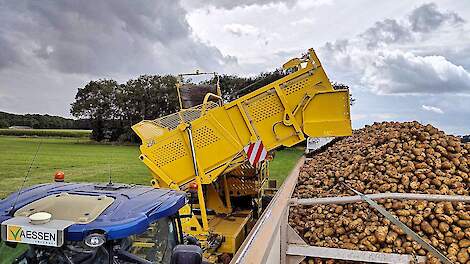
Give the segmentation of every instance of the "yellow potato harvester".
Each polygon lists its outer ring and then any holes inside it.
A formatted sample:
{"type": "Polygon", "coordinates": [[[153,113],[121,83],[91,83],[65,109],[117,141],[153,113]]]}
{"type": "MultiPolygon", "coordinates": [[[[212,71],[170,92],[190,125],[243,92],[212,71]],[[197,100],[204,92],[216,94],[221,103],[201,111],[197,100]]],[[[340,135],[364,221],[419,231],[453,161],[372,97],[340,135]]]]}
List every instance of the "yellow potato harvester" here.
{"type": "Polygon", "coordinates": [[[334,90],[314,51],[310,49],[308,53],[301,58],[292,59],[282,66],[291,74],[224,105],[219,94],[208,93],[201,104],[155,120],[144,120],[132,127],[142,141],[140,158],[149,168],[153,176],[152,185],[158,188],[167,188],[197,192],[193,197],[195,201],[181,209],[180,214],[188,217],[183,223],[183,232],[200,240],[207,251],[233,254],[243,242],[258,212],[260,194],[267,177],[266,162],[253,166],[248,162],[244,147],[260,140],[268,152],[282,146],[290,147],[305,140],[307,136],[312,137],[334,137],[351,135],[349,94],[347,90],[334,90]],[[220,99],[210,102],[211,98],[220,99]]]}

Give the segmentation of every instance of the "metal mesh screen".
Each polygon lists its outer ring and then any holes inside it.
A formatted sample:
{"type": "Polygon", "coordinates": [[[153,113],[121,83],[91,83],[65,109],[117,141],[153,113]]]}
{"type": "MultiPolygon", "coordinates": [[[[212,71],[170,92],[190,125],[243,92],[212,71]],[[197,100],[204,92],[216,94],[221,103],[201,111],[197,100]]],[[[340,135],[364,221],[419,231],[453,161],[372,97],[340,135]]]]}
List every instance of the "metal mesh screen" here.
{"type": "MultiPolygon", "coordinates": [[[[202,108],[204,104],[203,104],[187,109],[182,110],[176,113],[153,120],[152,122],[158,126],[167,128],[171,130],[175,129],[179,124],[183,123],[187,123],[192,121],[200,117],[201,117],[202,108]]],[[[218,107],[217,103],[209,101],[205,105],[206,111],[218,107]]]]}

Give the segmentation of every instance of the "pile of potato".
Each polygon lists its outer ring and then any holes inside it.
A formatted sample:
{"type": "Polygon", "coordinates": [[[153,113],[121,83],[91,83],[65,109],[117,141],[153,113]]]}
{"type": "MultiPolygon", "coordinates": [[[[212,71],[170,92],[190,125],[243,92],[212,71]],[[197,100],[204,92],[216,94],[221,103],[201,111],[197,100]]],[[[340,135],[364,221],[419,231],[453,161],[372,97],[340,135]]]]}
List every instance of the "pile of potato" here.
{"type": "MultiPolygon", "coordinates": [[[[470,143],[462,144],[459,138],[450,136],[430,125],[424,126],[417,122],[384,122],[374,124],[353,132],[353,136],[345,138],[335,143],[324,151],[315,155],[312,160],[306,163],[301,170],[298,183],[293,196],[297,198],[307,198],[354,195],[342,182],[365,194],[391,192],[441,194],[448,195],[469,195],[470,177],[470,143]]],[[[439,262],[400,229],[367,204],[363,203],[337,205],[293,206],[290,210],[289,222],[309,245],[393,253],[427,255],[431,263],[439,262]]],[[[378,202],[455,263],[470,263],[470,204],[459,202],[402,201],[385,199],[378,202]]]]}

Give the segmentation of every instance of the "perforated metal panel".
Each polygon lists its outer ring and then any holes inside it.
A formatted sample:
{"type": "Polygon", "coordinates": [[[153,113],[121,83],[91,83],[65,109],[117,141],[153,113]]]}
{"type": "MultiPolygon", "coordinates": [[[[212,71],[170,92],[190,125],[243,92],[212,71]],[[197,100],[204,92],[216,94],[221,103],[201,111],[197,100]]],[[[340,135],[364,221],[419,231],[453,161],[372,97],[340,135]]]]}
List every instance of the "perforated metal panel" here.
{"type": "Polygon", "coordinates": [[[260,185],[256,180],[252,179],[242,179],[235,177],[228,177],[227,180],[230,192],[230,195],[236,197],[248,195],[255,195],[259,192],[260,186],[258,185],[260,185]]]}
{"type": "Polygon", "coordinates": [[[298,82],[295,82],[291,85],[286,86],[283,88],[286,95],[289,95],[297,92],[300,91],[304,90],[306,83],[307,85],[308,79],[309,78],[306,78],[298,82]]]}
{"type": "Polygon", "coordinates": [[[258,100],[254,101],[248,105],[250,112],[251,117],[253,118],[255,122],[259,122],[265,119],[273,116],[283,112],[284,108],[279,98],[276,93],[272,93],[258,100]]]}
{"type": "Polygon", "coordinates": [[[194,144],[196,149],[201,149],[206,147],[220,140],[220,138],[214,133],[212,129],[207,126],[202,126],[202,127],[195,129],[193,136],[194,136],[194,144]]]}
{"type": "Polygon", "coordinates": [[[187,153],[184,147],[183,143],[180,139],[176,139],[164,144],[160,145],[156,145],[149,149],[152,155],[151,158],[155,163],[158,167],[162,167],[179,159],[187,155],[187,153]]]}

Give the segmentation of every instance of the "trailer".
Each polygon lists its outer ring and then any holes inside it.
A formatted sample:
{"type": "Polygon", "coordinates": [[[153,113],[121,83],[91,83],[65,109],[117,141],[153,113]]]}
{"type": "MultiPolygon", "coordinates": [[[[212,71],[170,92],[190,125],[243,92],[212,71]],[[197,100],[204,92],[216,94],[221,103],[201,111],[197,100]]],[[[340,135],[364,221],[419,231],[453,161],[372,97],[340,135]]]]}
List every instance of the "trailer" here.
{"type": "MultiPolygon", "coordinates": [[[[364,196],[370,200],[388,199],[407,200],[423,200],[440,202],[444,201],[457,202],[470,202],[470,196],[456,195],[436,195],[409,193],[385,193],[339,197],[299,199],[292,197],[298,178],[300,169],[306,160],[303,156],[286,179],[267,208],[264,212],[235,255],[230,263],[235,264],[249,263],[290,264],[299,264],[308,257],[313,258],[340,260],[355,262],[378,263],[425,263],[427,257],[404,254],[386,253],[311,246],[304,241],[288,223],[290,207],[302,205],[329,204],[344,204],[364,201],[364,196]]],[[[437,257],[444,263],[452,263],[444,256],[433,248],[427,248],[423,245],[427,250],[437,257]]],[[[418,237],[412,237],[420,243],[418,237]]],[[[400,229],[406,228],[399,225],[400,229]]]]}

